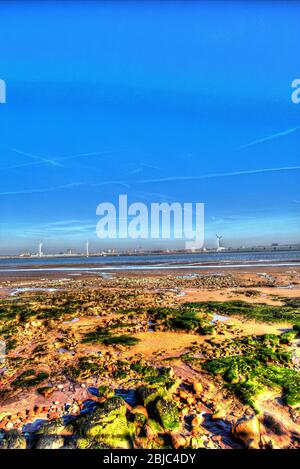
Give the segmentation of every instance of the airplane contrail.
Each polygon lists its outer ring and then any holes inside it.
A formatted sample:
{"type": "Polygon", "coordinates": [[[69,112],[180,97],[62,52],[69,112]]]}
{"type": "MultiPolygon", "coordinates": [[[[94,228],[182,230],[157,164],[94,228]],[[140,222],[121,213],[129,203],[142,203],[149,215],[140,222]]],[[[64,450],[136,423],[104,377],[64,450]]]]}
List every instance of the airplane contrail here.
{"type": "MultiPolygon", "coordinates": [[[[142,184],[164,182],[190,181],[195,181],[204,179],[208,179],[226,177],[230,177],[246,175],[250,175],[264,173],[268,173],[284,171],[291,171],[300,170],[300,166],[291,166],[289,167],[268,168],[262,169],[244,170],[228,172],[218,173],[209,173],[201,175],[189,176],[174,176],[158,178],[147,179],[127,181],[110,181],[110,183],[142,184]]],[[[95,186],[102,185],[105,183],[101,182],[100,183],[92,184],[95,186]]]]}
{"type": "Polygon", "coordinates": [[[11,148],[9,149],[15,153],[22,155],[27,156],[33,159],[38,161],[40,163],[47,163],[54,166],[63,166],[56,161],[48,158],[41,157],[41,156],[26,152],[13,148],[11,148]]]}
{"type": "MultiPolygon", "coordinates": [[[[218,173],[211,173],[195,176],[174,176],[162,178],[127,181],[113,180],[90,184],[90,187],[96,187],[115,184],[120,185],[126,188],[129,188],[130,184],[136,185],[137,184],[142,184],[162,182],[192,181],[224,177],[230,177],[268,173],[284,171],[291,171],[300,170],[300,166],[291,166],[289,167],[268,168],[262,169],[246,170],[218,173]]],[[[15,191],[5,192],[1,192],[0,196],[11,195],[17,195],[35,193],[40,193],[54,191],[60,189],[66,189],[72,187],[87,185],[89,185],[83,182],[76,183],[72,183],[60,186],[41,189],[32,189],[15,191]]]]}
{"type": "Polygon", "coordinates": [[[265,142],[281,137],[291,134],[299,130],[300,130],[300,126],[298,126],[281,132],[275,133],[269,136],[255,140],[251,142],[240,147],[239,148],[240,150],[243,149],[251,147],[265,142]]]}
{"type": "Polygon", "coordinates": [[[23,163],[19,164],[10,166],[5,168],[0,168],[0,170],[4,171],[14,169],[31,166],[36,166],[42,164],[49,164],[55,166],[63,167],[63,163],[62,165],[60,161],[64,161],[78,158],[83,157],[101,155],[110,154],[113,151],[101,151],[97,152],[83,153],[57,158],[51,159],[43,157],[11,148],[9,150],[19,154],[33,158],[38,161],[23,163]]]}
{"type": "Polygon", "coordinates": [[[0,192],[0,196],[19,195],[32,194],[37,193],[41,193],[52,192],[57,190],[64,189],[81,186],[85,184],[81,182],[77,182],[79,183],[71,183],[63,185],[45,188],[37,189],[28,189],[13,191],[0,192]]]}

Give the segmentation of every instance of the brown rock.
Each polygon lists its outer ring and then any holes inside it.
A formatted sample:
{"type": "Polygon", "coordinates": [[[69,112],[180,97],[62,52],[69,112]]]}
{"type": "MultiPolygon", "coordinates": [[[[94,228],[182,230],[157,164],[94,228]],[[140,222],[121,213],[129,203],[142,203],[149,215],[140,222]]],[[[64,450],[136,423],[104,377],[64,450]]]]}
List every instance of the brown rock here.
{"type": "Polygon", "coordinates": [[[188,405],[193,405],[195,402],[195,398],[192,396],[191,396],[187,398],[186,401],[188,405]]]}
{"type": "Polygon", "coordinates": [[[8,422],[8,420],[9,419],[5,418],[1,420],[0,425],[0,429],[5,428],[8,422]]]}
{"type": "Polygon", "coordinates": [[[46,398],[50,397],[54,392],[56,390],[55,387],[50,386],[46,386],[37,389],[38,393],[40,394],[46,398]]]}
{"type": "Polygon", "coordinates": [[[201,413],[197,413],[193,418],[191,422],[192,424],[192,426],[198,426],[202,425],[202,424],[204,420],[204,415],[201,413]]]}
{"type": "Polygon", "coordinates": [[[139,413],[144,415],[147,420],[148,418],[148,413],[146,408],[140,405],[137,406],[135,406],[132,410],[133,415],[134,414],[139,413]]]}
{"type": "Polygon", "coordinates": [[[181,390],[180,389],[179,394],[180,398],[184,400],[187,400],[189,397],[189,393],[187,391],[181,390]]]}
{"type": "Polygon", "coordinates": [[[134,448],[137,449],[149,449],[149,441],[147,437],[140,437],[134,440],[134,448]]]}
{"type": "Polygon", "coordinates": [[[176,433],[172,433],[171,435],[172,445],[174,449],[177,449],[181,447],[184,447],[186,443],[186,441],[185,437],[180,434],[176,433]]]}
{"type": "Polygon", "coordinates": [[[51,420],[55,420],[59,418],[60,416],[61,415],[57,412],[52,412],[48,414],[48,418],[51,420]]]}
{"type": "Polygon", "coordinates": [[[200,427],[193,426],[195,427],[192,428],[191,435],[193,436],[197,436],[201,434],[202,433],[200,427]]]}
{"type": "Polygon", "coordinates": [[[259,448],[260,438],[260,424],[258,418],[254,416],[248,419],[243,418],[238,421],[234,426],[232,430],[233,435],[237,438],[243,441],[248,447],[248,448],[257,449],[259,448]]]}
{"type": "Polygon", "coordinates": [[[202,394],[203,390],[203,385],[199,382],[194,382],[193,385],[193,389],[196,395],[198,396],[202,394]]]}
{"type": "Polygon", "coordinates": [[[150,440],[156,437],[156,433],[155,432],[150,426],[146,424],[144,427],[145,431],[146,438],[149,440],[150,440]]]}
{"type": "Polygon", "coordinates": [[[29,410],[27,414],[27,417],[29,420],[35,417],[35,414],[33,410],[29,410]]]}

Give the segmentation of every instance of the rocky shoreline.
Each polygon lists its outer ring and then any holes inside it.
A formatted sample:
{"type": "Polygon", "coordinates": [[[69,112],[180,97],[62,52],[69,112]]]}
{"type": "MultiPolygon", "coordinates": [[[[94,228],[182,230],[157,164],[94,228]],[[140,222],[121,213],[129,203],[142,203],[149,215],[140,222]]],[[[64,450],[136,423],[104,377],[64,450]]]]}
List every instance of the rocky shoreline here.
{"type": "Polygon", "coordinates": [[[0,338],[7,350],[0,364],[0,449],[15,449],[180,448],[234,449],[239,448],[300,448],[300,415],[299,346],[300,302],[297,292],[300,282],[299,271],[288,271],[283,268],[267,276],[251,272],[144,276],[120,275],[111,278],[89,277],[8,281],[1,281],[0,318],[0,338]],[[280,288],[288,283],[296,288],[287,292],[280,288]]]}

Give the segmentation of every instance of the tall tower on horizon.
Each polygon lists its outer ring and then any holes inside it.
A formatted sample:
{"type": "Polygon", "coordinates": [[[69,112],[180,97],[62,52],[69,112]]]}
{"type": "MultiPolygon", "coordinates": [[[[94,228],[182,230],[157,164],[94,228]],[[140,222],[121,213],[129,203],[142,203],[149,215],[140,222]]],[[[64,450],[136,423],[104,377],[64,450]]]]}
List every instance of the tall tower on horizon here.
{"type": "Polygon", "coordinates": [[[42,250],[43,246],[42,241],[40,241],[38,247],[38,256],[41,257],[43,256],[43,252],[42,250]]]}
{"type": "Polygon", "coordinates": [[[220,244],[222,237],[221,235],[217,235],[216,233],[217,243],[217,250],[218,252],[221,248],[221,244],[220,244]]]}
{"type": "Polygon", "coordinates": [[[89,257],[89,242],[87,239],[86,244],[86,257],[89,257]]]}

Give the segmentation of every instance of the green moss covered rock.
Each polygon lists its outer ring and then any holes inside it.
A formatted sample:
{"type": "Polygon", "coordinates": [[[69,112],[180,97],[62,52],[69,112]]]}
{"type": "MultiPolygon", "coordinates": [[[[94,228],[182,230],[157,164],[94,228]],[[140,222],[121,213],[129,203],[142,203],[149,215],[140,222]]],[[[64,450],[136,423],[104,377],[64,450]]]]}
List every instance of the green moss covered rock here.
{"type": "Polygon", "coordinates": [[[138,395],[142,401],[145,407],[154,402],[157,398],[162,397],[166,397],[167,393],[166,389],[162,386],[153,385],[151,386],[141,386],[137,391],[138,395]]]}
{"type": "Polygon", "coordinates": [[[79,420],[79,430],[82,435],[89,440],[93,440],[99,445],[104,447],[126,449],[131,447],[132,433],[132,429],[129,425],[126,416],[126,405],[124,400],[120,397],[113,397],[106,400],[103,406],[96,409],[93,414],[86,416],[79,420]]]}
{"type": "Polygon", "coordinates": [[[102,397],[109,398],[113,397],[115,393],[113,389],[108,386],[99,386],[98,389],[98,393],[99,397],[102,397]]]}
{"type": "Polygon", "coordinates": [[[64,439],[62,436],[58,435],[42,435],[38,440],[35,445],[35,449],[59,449],[63,447],[64,445],[64,439]]]}
{"type": "Polygon", "coordinates": [[[61,418],[42,424],[40,428],[37,430],[36,434],[39,435],[70,435],[74,432],[73,431],[72,425],[66,425],[63,418],[61,418]]]}
{"type": "Polygon", "coordinates": [[[0,449],[26,449],[26,440],[24,436],[19,431],[15,430],[10,430],[5,434],[4,438],[0,441],[1,445],[0,444],[0,449]]]}
{"type": "Polygon", "coordinates": [[[176,404],[170,399],[160,398],[156,405],[156,409],[160,420],[164,428],[168,430],[177,430],[180,426],[178,410],[176,404]]]}

